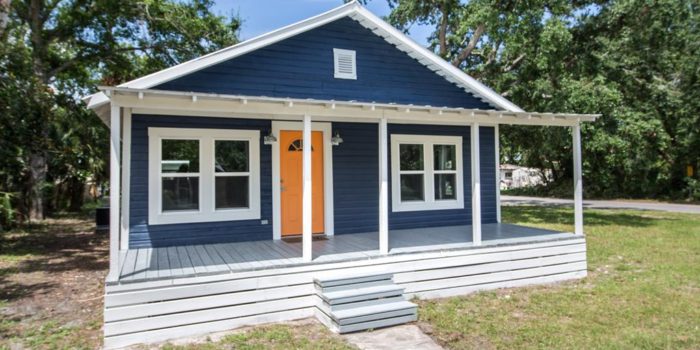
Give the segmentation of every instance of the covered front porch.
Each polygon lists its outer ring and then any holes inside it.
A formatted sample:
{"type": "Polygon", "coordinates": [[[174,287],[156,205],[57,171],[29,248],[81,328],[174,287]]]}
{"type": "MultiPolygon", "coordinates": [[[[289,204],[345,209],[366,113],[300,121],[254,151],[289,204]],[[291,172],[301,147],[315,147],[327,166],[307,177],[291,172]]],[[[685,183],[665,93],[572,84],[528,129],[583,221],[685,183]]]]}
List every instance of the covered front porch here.
{"type": "MultiPolygon", "coordinates": [[[[255,270],[282,268],[312,264],[364,260],[387,256],[380,253],[379,246],[379,237],[377,232],[346,234],[320,238],[313,241],[313,262],[304,262],[302,240],[268,240],[231,243],[194,245],[171,247],[131,249],[122,252],[119,283],[128,283],[188,277],[205,276],[255,270]]],[[[411,254],[452,250],[464,250],[478,248],[473,243],[471,225],[395,230],[389,230],[389,255],[411,254]]],[[[509,224],[495,223],[482,225],[482,238],[481,247],[526,244],[573,238],[574,234],[509,224]]]]}

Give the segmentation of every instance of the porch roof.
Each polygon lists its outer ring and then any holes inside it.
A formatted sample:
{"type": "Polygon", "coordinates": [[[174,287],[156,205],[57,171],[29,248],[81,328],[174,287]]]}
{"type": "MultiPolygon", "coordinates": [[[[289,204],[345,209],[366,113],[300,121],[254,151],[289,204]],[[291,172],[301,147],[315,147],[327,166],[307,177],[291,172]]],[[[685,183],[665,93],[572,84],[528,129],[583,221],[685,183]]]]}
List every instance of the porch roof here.
{"type": "Polygon", "coordinates": [[[231,117],[237,116],[253,118],[274,118],[299,119],[304,115],[311,115],[315,120],[375,122],[383,118],[396,123],[445,124],[466,124],[476,122],[486,124],[508,124],[558,126],[571,126],[581,122],[592,122],[601,114],[584,114],[537,112],[522,112],[460,108],[423,105],[308,99],[205,93],[103,86],[100,93],[94,94],[85,98],[88,108],[93,109],[106,123],[109,118],[109,107],[110,101],[122,107],[132,108],[137,113],[231,117]]]}

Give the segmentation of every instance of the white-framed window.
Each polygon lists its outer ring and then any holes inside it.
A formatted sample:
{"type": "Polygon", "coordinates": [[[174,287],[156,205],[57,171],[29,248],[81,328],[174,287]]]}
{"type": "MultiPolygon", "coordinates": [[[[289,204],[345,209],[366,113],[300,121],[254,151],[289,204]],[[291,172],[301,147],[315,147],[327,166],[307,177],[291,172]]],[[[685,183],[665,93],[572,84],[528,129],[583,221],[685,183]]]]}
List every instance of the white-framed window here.
{"type": "Polygon", "coordinates": [[[392,205],[392,212],[450,209],[459,209],[464,208],[463,190],[462,137],[454,136],[412,135],[395,134],[391,136],[392,205]]]}
{"type": "Polygon", "coordinates": [[[149,225],[260,219],[260,132],[255,130],[186,129],[181,128],[149,128],[149,225]]]}

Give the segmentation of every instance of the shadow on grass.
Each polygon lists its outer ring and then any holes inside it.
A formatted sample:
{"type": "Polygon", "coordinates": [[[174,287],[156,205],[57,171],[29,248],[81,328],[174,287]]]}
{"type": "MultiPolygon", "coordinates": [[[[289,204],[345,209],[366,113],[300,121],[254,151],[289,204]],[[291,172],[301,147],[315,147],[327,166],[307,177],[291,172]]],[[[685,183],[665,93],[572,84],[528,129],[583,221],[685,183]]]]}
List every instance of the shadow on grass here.
{"type": "Polygon", "coordinates": [[[29,295],[50,292],[55,285],[61,283],[60,277],[62,272],[69,271],[90,271],[107,270],[108,264],[107,236],[101,235],[95,235],[94,227],[90,222],[78,217],[63,217],[56,219],[50,219],[40,223],[29,225],[17,230],[6,232],[0,240],[0,299],[9,301],[29,295]],[[31,273],[39,272],[52,274],[57,277],[48,281],[42,280],[33,281],[31,273]],[[16,277],[22,273],[21,280],[16,277]]]}
{"type": "MultiPolygon", "coordinates": [[[[521,206],[513,206],[509,207],[503,207],[504,215],[504,222],[536,224],[536,223],[542,223],[568,225],[574,225],[573,210],[562,209],[557,207],[521,206]]],[[[585,226],[614,226],[647,227],[658,223],[660,219],[624,212],[617,210],[606,210],[606,212],[586,210],[584,214],[584,222],[585,226]]],[[[672,220],[665,217],[663,220],[672,220]]]]}

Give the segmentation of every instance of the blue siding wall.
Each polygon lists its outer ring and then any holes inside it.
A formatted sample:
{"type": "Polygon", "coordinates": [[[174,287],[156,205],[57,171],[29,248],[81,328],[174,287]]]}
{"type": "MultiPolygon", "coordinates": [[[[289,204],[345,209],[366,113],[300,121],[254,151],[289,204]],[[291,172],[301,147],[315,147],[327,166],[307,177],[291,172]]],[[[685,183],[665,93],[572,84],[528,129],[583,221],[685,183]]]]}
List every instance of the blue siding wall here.
{"type": "Polygon", "coordinates": [[[479,127],[480,149],[481,200],[482,223],[493,223],[497,222],[496,174],[495,145],[495,127],[479,127]]]}
{"type": "Polygon", "coordinates": [[[328,99],[441,106],[488,109],[492,107],[444,79],[386,41],[350,18],[344,18],[252,52],[157,86],[156,89],[279,97],[328,99]],[[333,48],[356,50],[358,80],[334,79],[333,48]]]}
{"type": "Polygon", "coordinates": [[[260,220],[251,220],[184,224],[148,225],[148,127],[210,128],[215,129],[248,129],[261,130],[262,136],[272,128],[270,121],[262,120],[240,119],[134,115],[132,122],[131,179],[130,186],[130,248],[212,243],[272,239],[271,147],[263,145],[261,139],[261,219],[267,219],[270,223],[262,226],[260,220]]]}
{"type": "MultiPolygon", "coordinates": [[[[132,140],[130,198],[130,248],[261,240],[272,240],[271,146],[261,145],[261,220],[268,220],[268,225],[263,225],[257,220],[161,225],[148,225],[148,127],[165,127],[260,130],[263,135],[271,129],[271,122],[263,120],[162,116],[134,115],[132,123],[132,140]]],[[[333,123],[333,133],[338,131],[345,141],[339,146],[333,148],[334,204],[335,234],[341,234],[378,231],[378,128],[376,124],[360,123],[333,123]]],[[[465,209],[389,213],[390,229],[396,229],[471,224],[470,132],[469,127],[389,124],[389,134],[417,134],[463,136],[464,193],[465,209]]],[[[482,219],[484,223],[496,222],[494,127],[481,127],[482,219]]]]}
{"type": "Polygon", "coordinates": [[[379,174],[378,169],[378,124],[348,123],[333,123],[333,132],[339,132],[344,141],[341,145],[333,148],[334,206],[334,214],[335,234],[340,234],[378,231],[379,174]]]}

